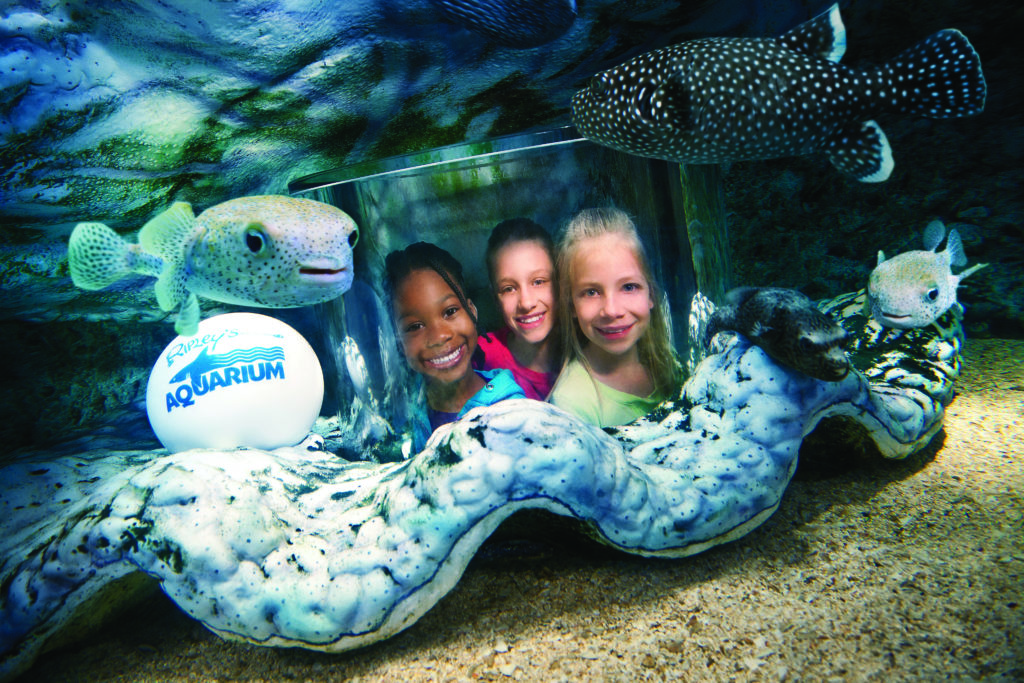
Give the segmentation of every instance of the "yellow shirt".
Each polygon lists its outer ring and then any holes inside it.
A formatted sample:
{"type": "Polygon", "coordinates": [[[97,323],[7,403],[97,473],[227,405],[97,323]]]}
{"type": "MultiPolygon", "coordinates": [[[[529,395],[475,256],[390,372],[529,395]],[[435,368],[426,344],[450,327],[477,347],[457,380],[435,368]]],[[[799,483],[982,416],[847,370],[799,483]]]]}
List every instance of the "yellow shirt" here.
{"type": "Polygon", "coordinates": [[[645,398],[621,391],[607,385],[592,377],[580,361],[573,359],[559,376],[549,399],[551,403],[578,416],[585,421],[600,427],[616,426],[627,424],[639,417],[645,415],[659,405],[666,398],[655,391],[645,398]]]}

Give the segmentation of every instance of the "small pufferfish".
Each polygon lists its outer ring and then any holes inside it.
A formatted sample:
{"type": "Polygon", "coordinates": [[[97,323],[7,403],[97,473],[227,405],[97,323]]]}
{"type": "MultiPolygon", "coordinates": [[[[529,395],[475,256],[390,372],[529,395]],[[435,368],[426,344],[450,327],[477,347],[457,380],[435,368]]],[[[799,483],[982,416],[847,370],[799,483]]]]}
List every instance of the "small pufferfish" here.
{"type": "Polygon", "coordinates": [[[949,231],[946,250],[935,252],[945,236],[945,225],[936,219],[925,228],[923,242],[926,249],[906,252],[887,260],[883,252],[879,250],[877,265],[869,276],[866,305],[867,312],[882,326],[900,329],[921,328],[933,323],[957,302],[957,289],[961,281],[988,264],[977,264],[958,274],[952,272],[951,266],[965,266],[967,262],[960,237],[955,228],[949,231]]]}
{"type": "Polygon", "coordinates": [[[890,144],[872,115],[886,111],[935,118],[953,118],[977,114],[985,108],[986,86],[978,56],[966,37],[954,28],[937,32],[882,66],[862,70],[838,64],[846,50],[846,36],[838,5],[776,38],[700,38],[640,55],[615,68],[597,74],[572,98],[573,123],[583,137],[629,153],[688,164],[708,164],[801,155],[823,150],[834,167],[864,183],[886,181],[894,166],[890,144]]]}
{"type": "Polygon", "coordinates": [[[108,226],[95,222],[78,223],[70,236],[68,249],[71,277],[74,285],[87,290],[98,290],[134,273],[158,277],[154,289],[159,307],[166,312],[181,306],[174,330],[187,337],[196,333],[200,316],[197,296],[225,303],[268,308],[302,307],[335,299],[350,289],[353,280],[352,249],[358,238],[358,229],[352,218],[336,207],[311,200],[284,196],[263,195],[236,198],[208,208],[196,218],[189,204],[179,201],[141,227],[138,244],[129,243],[108,226]]]}

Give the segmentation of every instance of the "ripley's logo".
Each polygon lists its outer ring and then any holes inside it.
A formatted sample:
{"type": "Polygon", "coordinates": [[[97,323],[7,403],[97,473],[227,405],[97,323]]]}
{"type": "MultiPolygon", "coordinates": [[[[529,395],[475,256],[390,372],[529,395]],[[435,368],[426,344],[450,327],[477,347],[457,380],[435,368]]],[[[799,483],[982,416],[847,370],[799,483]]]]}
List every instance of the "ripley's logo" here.
{"type": "Polygon", "coordinates": [[[166,394],[167,413],[178,407],[186,407],[194,404],[196,398],[222,387],[277,378],[284,379],[284,351],[282,347],[257,347],[249,349],[241,349],[221,354],[210,355],[208,346],[190,363],[183,368],[170,379],[170,383],[189,382],[181,384],[173,391],[166,394]]]}

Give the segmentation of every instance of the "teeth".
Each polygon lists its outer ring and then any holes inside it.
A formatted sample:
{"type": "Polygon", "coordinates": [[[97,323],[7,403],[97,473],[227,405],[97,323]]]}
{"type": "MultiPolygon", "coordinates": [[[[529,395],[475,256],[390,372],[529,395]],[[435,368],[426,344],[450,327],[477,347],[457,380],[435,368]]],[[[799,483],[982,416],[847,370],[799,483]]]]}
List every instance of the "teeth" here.
{"type": "Polygon", "coordinates": [[[531,324],[540,320],[543,316],[543,314],[535,314],[537,315],[526,317],[522,317],[518,319],[521,324],[531,324]]]}
{"type": "Polygon", "coordinates": [[[435,365],[445,365],[450,363],[459,357],[461,353],[461,346],[449,354],[432,359],[428,362],[435,365]]]}

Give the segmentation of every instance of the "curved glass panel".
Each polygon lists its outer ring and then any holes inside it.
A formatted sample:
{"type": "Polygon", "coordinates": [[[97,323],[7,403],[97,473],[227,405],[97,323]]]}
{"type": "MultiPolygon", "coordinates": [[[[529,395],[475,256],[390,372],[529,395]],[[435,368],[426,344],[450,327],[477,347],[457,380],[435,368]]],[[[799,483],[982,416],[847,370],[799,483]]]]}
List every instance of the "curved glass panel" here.
{"type": "Polygon", "coordinates": [[[696,289],[677,164],[625,154],[583,139],[570,127],[450,146],[358,164],[297,179],[288,185],[292,194],[336,205],[354,218],[361,231],[355,250],[356,283],[347,295],[321,308],[329,348],[333,349],[338,381],[326,383],[335,390],[343,424],[350,426],[353,438],[371,441],[392,429],[400,433],[417,404],[407,387],[416,385],[397,347],[389,313],[384,308],[381,281],[385,254],[421,240],[435,243],[455,255],[465,268],[469,293],[480,313],[481,331],[496,329],[501,323],[487,280],[484,252],[490,231],[502,220],[522,216],[540,223],[555,235],[576,212],[587,207],[615,206],[632,215],[651,257],[652,266],[671,304],[673,334],[678,346],[685,343],[690,301],[696,289]]]}

